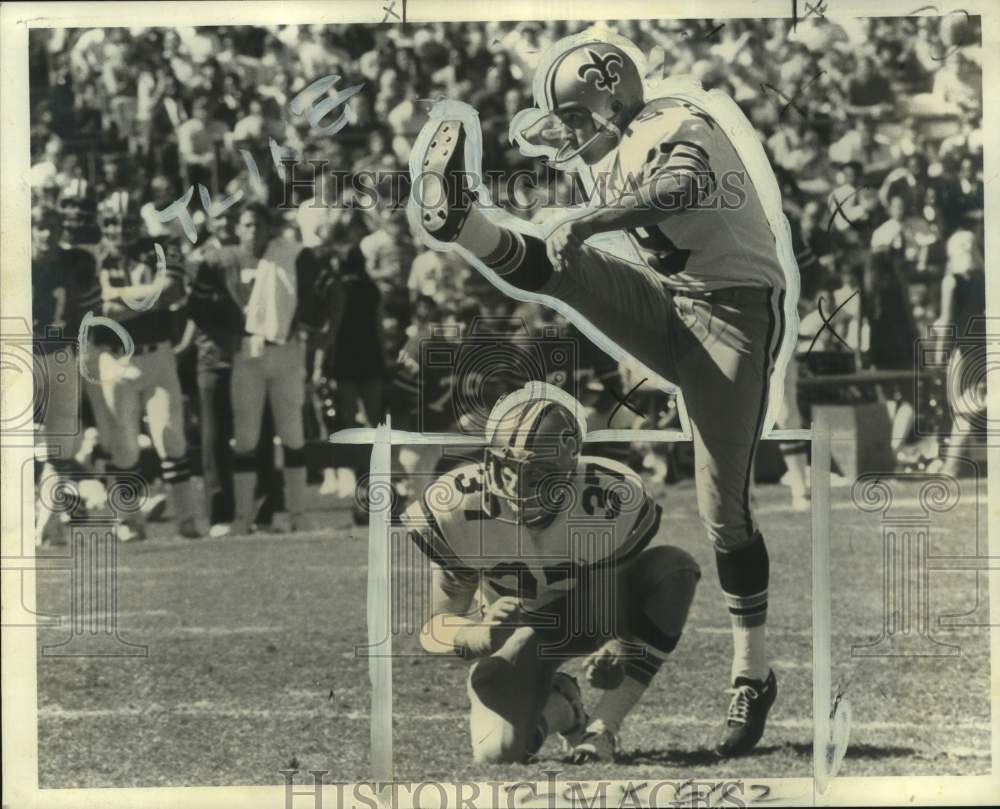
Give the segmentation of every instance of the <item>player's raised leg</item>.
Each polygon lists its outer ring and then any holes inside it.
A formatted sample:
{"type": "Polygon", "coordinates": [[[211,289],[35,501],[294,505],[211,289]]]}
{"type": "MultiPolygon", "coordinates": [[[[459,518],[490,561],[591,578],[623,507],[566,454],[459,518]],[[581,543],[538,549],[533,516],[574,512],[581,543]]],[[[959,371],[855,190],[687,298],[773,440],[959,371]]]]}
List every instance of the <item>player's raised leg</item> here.
{"type": "Polygon", "coordinates": [[[481,176],[481,167],[466,164],[465,144],[467,123],[459,120],[429,121],[417,143],[426,142],[419,156],[420,169],[414,176],[412,195],[420,210],[419,224],[438,242],[461,245],[480,264],[517,289],[543,294],[562,301],[573,311],[565,313],[573,320],[576,312],[608,338],[668,380],[673,378],[666,326],[670,315],[670,294],[654,270],[585,245],[573,265],[556,272],[547,253],[545,241],[514,227],[515,219],[506,215],[487,216],[469,183],[470,176],[481,176]]]}

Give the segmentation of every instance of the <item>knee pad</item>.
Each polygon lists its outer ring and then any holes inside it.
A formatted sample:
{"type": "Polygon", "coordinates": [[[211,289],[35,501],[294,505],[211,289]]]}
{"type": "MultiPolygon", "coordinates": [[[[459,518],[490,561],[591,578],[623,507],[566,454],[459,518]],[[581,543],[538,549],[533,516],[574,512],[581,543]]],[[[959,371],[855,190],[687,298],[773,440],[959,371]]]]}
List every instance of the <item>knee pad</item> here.
{"type": "MultiPolygon", "coordinates": [[[[648,562],[645,554],[637,560],[641,566],[633,602],[636,606],[629,619],[630,634],[661,656],[669,655],[676,647],[686,622],[701,573],[698,564],[685,550],[671,546],[659,546],[651,550],[648,562]]],[[[656,673],[654,668],[648,676],[656,673]]]]}
{"type": "Polygon", "coordinates": [[[284,461],[283,465],[285,469],[301,468],[306,466],[306,450],[304,445],[297,448],[283,447],[284,461]]]}
{"type": "Polygon", "coordinates": [[[656,588],[664,578],[675,572],[684,570],[692,572],[700,580],[701,570],[697,562],[687,551],[672,545],[656,545],[643,551],[635,561],[634,576],[629,577],[637,595],[641,597],[656,588]]]}

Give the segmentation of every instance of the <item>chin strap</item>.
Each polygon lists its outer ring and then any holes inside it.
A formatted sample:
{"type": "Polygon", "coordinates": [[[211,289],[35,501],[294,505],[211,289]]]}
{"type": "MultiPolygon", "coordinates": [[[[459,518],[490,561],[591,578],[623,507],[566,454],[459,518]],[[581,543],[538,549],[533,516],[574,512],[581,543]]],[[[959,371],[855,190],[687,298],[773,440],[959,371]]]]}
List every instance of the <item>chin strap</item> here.
{"type": "Polygon", "coordinates": [[[558,166],[570,162],[585,151],[600,137],[609,135],[620,141],[622,137],[622,131],[617,125],[596,113],[591,112],[592,119],[597,122],[599,126],[595,133],[585,143],[568,154],[563,154],[566,146],[560,147],[555,156],[548,161],[551,166],[558,166]]]}

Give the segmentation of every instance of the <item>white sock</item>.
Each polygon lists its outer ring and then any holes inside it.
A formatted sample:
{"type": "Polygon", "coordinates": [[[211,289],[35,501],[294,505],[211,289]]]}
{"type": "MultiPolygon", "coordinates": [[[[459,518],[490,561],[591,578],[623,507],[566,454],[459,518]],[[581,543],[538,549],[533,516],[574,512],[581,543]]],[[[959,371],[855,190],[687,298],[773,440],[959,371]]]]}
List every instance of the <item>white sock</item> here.
{"type": "Polygon", "coordinates": [[[733,631],[734,649],[731,673],[732,682],[738,677],[762,681],[767,677],[769,670],[766,652],[766,624],[750,627],[738,626],[734,617],[732,627],[733,631]]]}
{"type": "Polygon", "coordinates": [[[789,486],[793,495],[797,497],[803,497],[808,494],[808,486],[806,476],[806,457],[804,453],[794,453],[783,456],[789,473],[789,486]]]}
{"type": "Polygon", "coordinates": [[[595,709],[591,715],[591,724],[599,720],[603,722],[606,728],[613,733],[618,733],[625,718],[641,698],[649,684],[641,682],[630,675],[626,675],[621,684],[613,690],[604,691],[595,709]]]}
{"type": "Polygon", "coordinates": [[[501,241],[503,230],[488,219],[487,219],[474,203],[457,238],[457,242],[478,258],[483,259],[495,252],[501,241]]]}

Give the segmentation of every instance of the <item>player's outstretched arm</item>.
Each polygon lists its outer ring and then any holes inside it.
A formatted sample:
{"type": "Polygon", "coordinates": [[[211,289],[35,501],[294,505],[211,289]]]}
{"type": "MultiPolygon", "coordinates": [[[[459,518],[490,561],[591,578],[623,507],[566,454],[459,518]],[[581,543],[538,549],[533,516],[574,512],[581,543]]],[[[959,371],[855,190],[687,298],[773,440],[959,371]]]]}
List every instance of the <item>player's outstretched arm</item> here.
{"type": "Polygon", "coordinates": [[[586,240],[595,234],[657,225],[671,216],[692,206],[699,198],[700,183],[697,173],[686,170],[672,170],[664,169],[612,205],[594,209],[557,227],[545,241],[549,259],[557,266],[574,259],[586,240]]]}

